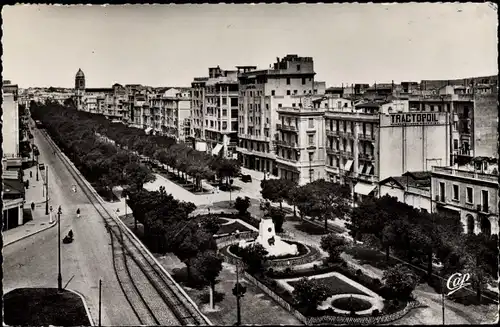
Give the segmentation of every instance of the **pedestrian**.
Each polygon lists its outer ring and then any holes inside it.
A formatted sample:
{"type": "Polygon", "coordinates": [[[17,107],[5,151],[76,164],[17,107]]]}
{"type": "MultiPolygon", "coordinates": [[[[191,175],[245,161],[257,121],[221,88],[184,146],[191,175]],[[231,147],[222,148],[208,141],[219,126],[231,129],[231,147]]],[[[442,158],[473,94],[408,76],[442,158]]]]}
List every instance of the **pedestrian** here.
{"type": "Polygon", "coordinates": [[[32,212],[35,208],[35,203],[33,202],[32,201],[31,206],[32,212]]]}
{"type": "Polygon", "coordinates": [[[30,178],[34,177],[33,176],[33,173],[30,169],[30,178]]]}
{"type": "Polygon", "coordinates": [[[76,212],[77,214],[77,218],[81,217],[80,216],[80,209],[78,208],[76,212]]]}

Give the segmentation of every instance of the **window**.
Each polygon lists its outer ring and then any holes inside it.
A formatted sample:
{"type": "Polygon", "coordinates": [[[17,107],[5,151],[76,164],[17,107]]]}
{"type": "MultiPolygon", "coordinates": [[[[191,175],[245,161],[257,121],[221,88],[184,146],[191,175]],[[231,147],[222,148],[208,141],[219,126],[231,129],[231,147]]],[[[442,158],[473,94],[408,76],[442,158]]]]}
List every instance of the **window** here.
{"type": "Polygon", "coordinates": [[[289,90],[288,89],[286,94],[288,95],[291,95],[291,91],[289,90]]]}
{"type": "Polygon", "coordinates": [[[272,96],[275,96],[275,90],[272,90],[271,93],[272,96]]]}
{"type": "Polygon", "coordinates": [[[470,204],[473,204],[473,188],[471,187],[467,187],[466,190],[466,202],[470,204]]]}
{"type": "Polygon", "coordinates": [[[488,203],[489,198],[489,194],[488,190],[482,190],[481,193],[481,198],[482,206],[481,211],[486,212],[488,212],[489,207],[488,203]]]}
{"type": "Polygon", "coordinates": [[[306,79],[304,78],[302,78],[302,85],[305,85],[306,83],[306,79]]]}
{"type": "Polygon", "coordinates": [[[222,98],[222,105],[227,105],[227,98],[223,97],[225,98],[222,98]]]}
{"type": "Polygon", "coordinates": [[[278,108],[282,108],[282,104],[280,102],[278,105],[278,108]]]}
{"type": "Polygon", "coordinates": [[[300,65],[297,65],[297,71],[300,71],[300,65]]]}
{"type": "Polygon", "coordinates": [[[458,149],[458,141],[459,140],[455,139],[453,141],[453,147],[455,150],[458,149]]]}
{"type": "Polygon", "coordinates": [[[441,202],[445,202],[445,184],[444,182],[440,182],[439,185],[439,192],[440,200],[441,202]]]}
{"type": "Polygon", "coordinates": [[[458,201],[459,199],[459,186],[455,184],[453,186],[453,200],[458,201]]]}
{"type": "Polygon", "coordinates": [[[310,128],[314,128],[314,120],[313,118],[309,118],[308,121],[308,127],[310,128]]]}
{"type": "Polygon", "coordinates": [[[222,129],[225,130],[227,129],[227,122],[223,122],[222,125],[222,129]]]}
{"type": "Polygon", "coordinates": [[[237,107],[238,105],[238,98],[231,98],[231,106],[233,107],[237,107]]]}
{"type": "Polygon", "coordinates": [[[266,110],[269,110],[269,104],[267,103],[265,104],[266,110]]]}
{"type": "Polygon", "coordinates": [[[291,84],[291,82],[290,78],[287,78],[286,80],[286,84],[289,85],[291,84]]]}
{"type": "Polygon", "coordinates": [[[295,108],[296,106],[296,104],[294,103],[292,103],[292,107],[295,108]]]}
{"type": "Polygon", "coordinates": [[[313,135],[308,135],[308,144],[310,145],[314,145],[314,135],[312,134],[313,135]]]}

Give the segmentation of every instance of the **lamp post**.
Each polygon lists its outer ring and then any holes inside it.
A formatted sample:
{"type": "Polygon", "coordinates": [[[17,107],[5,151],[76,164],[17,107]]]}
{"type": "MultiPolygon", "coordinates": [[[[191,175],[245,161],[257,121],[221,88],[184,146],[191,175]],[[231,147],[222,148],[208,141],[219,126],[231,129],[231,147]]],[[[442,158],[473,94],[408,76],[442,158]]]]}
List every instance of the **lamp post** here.
{"type": "Polygon", "coordinates": [[[445,287],[444,278],[442,278],[442,311],[442,324],[445,325],[445,287]]]}
{"type": "Polygon", "coordinates": [[[36,157],[36,181],[39,181],[39,167],[38,154],[36,157]]]}
{"type": "MultiPolygon", "coordinates": [[[[246,287],[242,285],[240,285],[239,280],[239,258],[236,262],[236,272],[237,278],[235,287],[232,290],[233,295],[236,296],[237,304],[237,321],[235,325],[240,326],[241,324],[241,314],[240,299],[246,292],[246,287]]],[[[235,236],[236,239],[239,239],[240,236],[238,231],[236,231],[235,236]]]]}
{"type": "Polygon", "coordinates": [[[45,210],[46,211],[45,214],[48,215],[49,215],[49,205],[48,203],[49,199],[48,195],[49,191],[48,186],[48,168],[49,166],[47,164],[46,169],[46,181],[45,183],[46,187],[45,196],[46,194],[46,198],[45,205],[46,203],[45,210]]]}
{"type": "Polygon", "coordinates": [[[61,265],[61,247],[60,240],[61,242],[60,227],[60,217],[62,213],[61,208],[61,206],[59,206],[58,211],[58,257],[58,279],[57,277],[58,283],[58,290],[61,291],[62,289],[62,284],[61,265]]]}

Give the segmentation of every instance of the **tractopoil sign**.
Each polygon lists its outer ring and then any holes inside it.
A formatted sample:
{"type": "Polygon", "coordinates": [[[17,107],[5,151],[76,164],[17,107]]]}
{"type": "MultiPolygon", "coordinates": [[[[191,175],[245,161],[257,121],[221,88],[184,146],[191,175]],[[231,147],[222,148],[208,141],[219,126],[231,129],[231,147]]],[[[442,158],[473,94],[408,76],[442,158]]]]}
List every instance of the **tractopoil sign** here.
{"type": "Polygon", "coordinates": [[[468,273],[463,274],[458,272],[449,277],[449,278],[446,285],[449,291],[447,295],[448,296],[465,287],[471,285],[471,283],[467,283],[470,278],[470,274],[468,273]]]}

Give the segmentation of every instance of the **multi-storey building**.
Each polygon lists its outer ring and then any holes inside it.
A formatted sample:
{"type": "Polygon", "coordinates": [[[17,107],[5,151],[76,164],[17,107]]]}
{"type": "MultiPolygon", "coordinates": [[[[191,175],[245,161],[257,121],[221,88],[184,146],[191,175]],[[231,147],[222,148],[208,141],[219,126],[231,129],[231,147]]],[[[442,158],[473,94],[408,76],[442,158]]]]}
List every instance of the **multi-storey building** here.
{"type": "Polygon", "coordinates": [[[366,102],[359,104],[347,99],[331,96],[322,100],[320,106],[325,107],[326,155],[325,167],[328,179],[334,182],[346,183],[352,186],[356,185],[356,191],[363,192],[363,196],[373,192],[378,181],[379,170],[378,157],[379,149],[378,145],[379,135],[379,110],[388,103],[366,102]]]}
{"type": "Polygon", "coordinates": [[[324,168],[325,155],[324,150],[324,121],[323,117],[325,112],[318,104],[313,101],[311,96],[298,95],[289,97],[292,103],[283,105],[277,109],[278,117],[278,124],[276,125],[277,135],[275,136],[276,162],[276,166],[279,178],[291,179],[302,185],[324,177],[325,173],[324,168]]]}
{"type": "Polygon", "coordinates": [[[190,110],[190,94],[189,90],[183,90],[171,88],[150,98],[151,118],[152,123],[151,124],[154,134],[165,135],[176,138],[179,141],[185,141],[186,136],[185,131],[186,124],[189,124],[190,110]]]}
{"type": "MultiPolygon", "coordinates": [[[[313,64],[313,59],[309,57],[300,57],[296,55],[288,55],[282,59],[278,58],[272,69],[258,70],[250,66],[239,67],[239,73],[238,77],[240,90],[239,105],[240,114],[238,119],[239,127],[238,133],[239,145],[237,149],[239,158],[244,167],[263,172],[270,172],[277,177],[280,173],[276,163],[276,150],[280,151],[282,159],[289,154],[286,150],[283,155],[283,144],[273,144],[277,130],[277,124],[281,123],[281,118],[291,118],[297,114],[279,113],[279,109],[300,104],[302,99],[297,96],[324,94],[325,90],[325,83],[315,83],[314,78],[315,74],[313,64]]],[[[297,172],[291,174],[290,165],[283,165],[284,161],[280,161],[282,173],[293,178],[303,179],[297,172]]],[[[305,133],[306,129],[300,130],[305,133]]],[[[293,133],[290,129],[288,132],[293,133]]]]}
{"type": "Polygon", "coordinates": [[[473,233],[477,234],[481,232],[488,234],[498,234],[498,208],[499,204],[498,187],[498,163],[488,164],[488,160],[482,160],[477,160],[471,165],[444,167],[432,167],[432,181],[431,198],[433,201],[433,210],[442,214],[455,216],[460,218],[466,233],[473,233]]]}
{"type": "Polygon", "coordinates": [[[195,78],[192,84],[191,118],[192,128],[192,136],[195,140],[196,148],[200,150],[208,150],[214,155],[218,155],[222,152],[223,157],[233,157],[237,143],[238,121],[238,71],[234,70],[223,70],[219,67],[209,68],[209,77],[195,78]]]}
{"type": "Polygon", "coordinates": [[[2,107],[3,114],[2,115],[2,130],[3,142],[2,146],[3,150],[3,157],[5,158],[20,159],[20,136],[19,117],[18,94],[18,87],[16,84],[12,84],[10,81],[4,80],[2,84],[2,96],[3,100],[2,107]]]}

